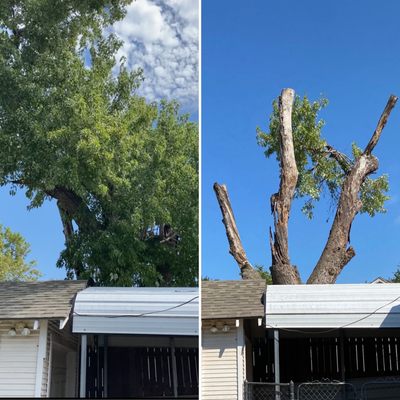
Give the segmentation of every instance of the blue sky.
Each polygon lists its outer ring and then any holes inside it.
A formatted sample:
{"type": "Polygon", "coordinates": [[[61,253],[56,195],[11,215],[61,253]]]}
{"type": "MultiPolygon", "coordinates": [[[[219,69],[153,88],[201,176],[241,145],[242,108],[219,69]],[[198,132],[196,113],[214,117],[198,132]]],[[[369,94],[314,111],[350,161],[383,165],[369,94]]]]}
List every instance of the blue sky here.
{"type": "MultiPolygon", "coordinates": [[[[323,134],[331,145],[349,154],[353,140],[363,148],[368,141],[390,94],[400,95],[400,2],[393,0],[382,2],[366,0],[323,2],[315,0],[295,1],[250,1],[202,0],[202,275],[220,279],[239,279],[238,267],[228,252],[228,245],[212,186],[215,181],[227,185],[242,240],[250,262],[270,266],[268,230],[272,222],[268,198],[278,190],[278,166],[273,159],[267,160],[256,142],[256,127],[267,128],[272,101],[284,87],[292,87],[299,94],[315,99],[322,95],[329,99],[329,105],[321,115],[326,122],[323,134]]],[[[400,103],[394,110],[374,152],[380,162],[378,173],[389,173],[391,199],[386,205],[387,213],[378,215],[372,219],[366,215],[358,215],[353,223],[351,242],[357,254],[339,277],[338,282],[345,283],[370,281],[378,276],[389,277],[400,263],[400,103]]],[[[300,213],[301,203],[294,202],[289,227],[289,241],[291,262],[299,267],[303,280],[310,274],[324,246],[334,216],[325,200],[316,208],[314,220],[310,222],[300,213]]]]}
{"type": "MultiPolygon", "coordinates": [[[[138,93],[150,101],[156,101],[162,98],[176,99],[180,102],[182,111],[190,114],[192,120],[198,121],[198,24],[199,12],[197,0],[143,0],[133,2],[128,8],[126,17],[114,26],[113,31],[125,42],[118,54],[119,57],[125,57],[128,68],[132,69],[141,68],[144,72],[145,80],[138,93]]],[[[37,260],[37,267],[43,274],[42,279],[65,279],[65,271],[56,268],[56,262],[64,245],[64,239],[61,222],[55,201],[46,201],[40,209],[27,210],[28,201],[25,197],[23,189],[14,196],[10,196],[7,187],[1,187],[0,192],[0,224],[22,234],[31,247],[30,260],[37,260]]]]}

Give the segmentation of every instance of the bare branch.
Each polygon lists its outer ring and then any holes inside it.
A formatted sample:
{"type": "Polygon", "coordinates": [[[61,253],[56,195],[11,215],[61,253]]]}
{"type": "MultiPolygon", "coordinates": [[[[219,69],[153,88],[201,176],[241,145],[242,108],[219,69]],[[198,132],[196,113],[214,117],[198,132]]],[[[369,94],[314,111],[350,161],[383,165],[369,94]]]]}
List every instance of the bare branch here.
{"type": "Polygon", "coordinates": [[[366,155],[370,155],[379,140],[382,131],[386,124],[391,112],[395,105],[398,99],[398,97],[391,95],[389,98],[384,110],[379,120],[376,128],[369,142],[364,151],[365,156],[366,155]]]}
{"type": "Polygon", "coordinates": [[[328,144],[325,147],[328,155],[336,160],[339,165],[342,169],[344,173],[348,173],[351,170],[352,164],[351,160],[344,154],[335,149],[334,147],[328,144]]]}
{"type": "Polygon", "coordinates": [[[271,208],[274,218],[274,226],[275,230],[274,235],[270,230],[270,243],[272,259],[272,264],[271,271],[274,284],[295,284],[300,283],[300,278],[297,269],[291,265],[289,257],[288,244],[288,223],[290,212],[291,204],[296,188],[298,177],[298,171],[295,158],[292,128],[292,110],[295,94],[293,89],[284,89],[279,99],[280,127],[280,183],[279,192],[271,196],[271,208]]]}
{"type": "Polygon", "coordinates": [[[319,260],[308,280],[307,283],[314,284],[323,283],[325,284],[334,283],[342,270],[355,255],[355,251],[349,244],[349,240],[352,223],[356,215],[362,209],[362,203],[359,197],[361,187],[367,176],[374,172],[378,169],[378,160],[371,153],[379,140],[383,129],[391,112],[398,98],[392,95],[389,100],[374,132],[364,152],[355,162],[345,179],[342,188],[337,210],[327,242],[319,260]]]}
{"type": "Polygon", "coordinates": [[[220,207],[223,218],[222,221],[225,227],[230,249],[229,251],[239,266],[241,273],[242,279],[255,279],[257,280],[262,279],[261,275],[254,269],[248,260],[242,244],[236,224],[233,212],[229,198],[226,186],[215,183],[213,187],[220,207]]]}

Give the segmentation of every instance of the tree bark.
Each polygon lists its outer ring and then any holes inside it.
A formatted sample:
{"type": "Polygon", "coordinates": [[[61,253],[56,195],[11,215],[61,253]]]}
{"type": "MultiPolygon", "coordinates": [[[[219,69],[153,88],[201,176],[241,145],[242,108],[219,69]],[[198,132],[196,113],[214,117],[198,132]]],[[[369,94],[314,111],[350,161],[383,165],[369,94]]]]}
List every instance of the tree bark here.
{"type": "Polygon", "coordinates": [[[289,256],[288,243],[288,226],[291,204],[296,188],[298,176],[298,171],[295,159],[293,138],[292,131],[292,110],[295,94],[293,89],[284,89],[279,99],[280,127],[280,184],[279,191],[271,196],[271,209],[274,219],[274,233],[270,229],[270,243],[272,259],[272,265],[271,269],[272,279],[274,284],[297,284],[301,283],[300,277],[297,268],[291,265],[289,256]]]}
{"type": "MultiPolygon", "coordinates": [[[[81,197],[71,190],[57,185],[54,189],[44,191],[47,195],[57,200],[57,206],[71,221],[74,220],[79,228],[80,232],[92,232],[101,228],[101,226],[96,219],[94,215],[87,206],[81,197]]],[[[62,217],[63,227],[64,225],[64,221],[62,217]]]]}
{"type": "Polygon", "coordinates": [[[378,160],[371,153],[378,142],[382,131],[386,123],[391,111],[396,103],[397,97],[391,95],[381,116],[376,129],[363,153],[356,161],[347,175],[344,181],[335,217],[327,242],[319,260],[308,280],[307,283],[312,284],[329,284],[334,283],[342,270],[350,260],[354,257],[355,253],[354,249],[349,244],[349,240],[352,223],[356,215],[362,207],[362,203],[359,197],[361,187],[367,176],[378,169],[378,160]]]}
{"type": "Polygon", "coordinates": [[[242,279],[252,279],[258,280],[263,279],[261,276],[253,267],[249,262],[241,241],[235,220],[228,194],[227,189],[225,185],[220,185],[215,182],[213,187],[220,207],[223,218],[222,221],[225,227],[230,249],[230,253],[238,264],[241,273],[242,279]]]}

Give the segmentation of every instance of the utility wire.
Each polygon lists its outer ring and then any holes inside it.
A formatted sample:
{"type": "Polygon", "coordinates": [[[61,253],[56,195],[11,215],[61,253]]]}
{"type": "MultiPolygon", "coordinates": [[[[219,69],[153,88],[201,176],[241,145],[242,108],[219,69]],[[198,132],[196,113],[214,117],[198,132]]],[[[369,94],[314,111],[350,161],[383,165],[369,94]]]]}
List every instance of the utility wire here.
{"type": "MultiPolygon", "coordinates": [[[[199,296],[196,296],[185,302],[179,304],[165,309],[153,311],[151,311],[139,314],[131,314],[109,315],[101,315],[101,317],[110,318],[131,317],[144,317],[148,315],[161,313],[175,309],[176,309],[190,303],[199,298],[199,296]]],[[[77,313],[74,310],[73,315],[80,316],[98,316],[100,315],[86,314],[77,313]]]]}
{"type": "Polygon", "coordinates": [[[266,327],[267,326],[274,329],[278,329],[283,331],[299,333],[306,334],[318,334],[327,333],[345,328],[354,324],[362,321],[377,313],[378,311],[387,306],[388,306],[393,303],[400,299],[400,295],[398,297],[379,307],[375,310],[367,315],[356,320],[348,323],[339,327],[327,329],[328,330],[314,331],[306,331],[298,329],[282,328],[275,327],[271,325],[266,323],[266,327]]]}

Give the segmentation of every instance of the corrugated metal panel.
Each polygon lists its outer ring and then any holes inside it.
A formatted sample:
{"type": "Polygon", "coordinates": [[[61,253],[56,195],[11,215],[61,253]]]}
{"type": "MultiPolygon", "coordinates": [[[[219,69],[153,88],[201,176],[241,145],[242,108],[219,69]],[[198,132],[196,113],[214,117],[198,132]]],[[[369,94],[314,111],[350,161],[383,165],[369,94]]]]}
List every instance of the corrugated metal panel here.
{"type": "Polygon", "coordinates": [[[202,335],[202,364],[201,368],[202,390],[202,400],[238,400],[238,383],[237,340],[236,329],[232,328],[228,333],[211,333],[206,325],[202,335]]]}
{"type": "Polygon", "coordinates": [[[33,397],[35,393],[36,363],[37,361],[37,348],[39,340],[38,331],[31,330],[30,336],[8,336],[9,329],[14,326],[12,322],[5,321],[0,323],[0,397],[33,397]]]}
{"type": "Polygon", "coordinates": [[[198,288],[99,288],[88,288],[78,293],[75,303],[73,315],[73,333],[80,333],[140,334],[157,335],[198,335],[198,288]]]}
{"type": "Polygon", "coordinates": [[[365,284],[337,284],[333,285],[272,285],[267,287],[266,296],[266,327],[289,328],[386,328],[400,328],[400,284],[381,284],[377,285],[365,284]]]}

